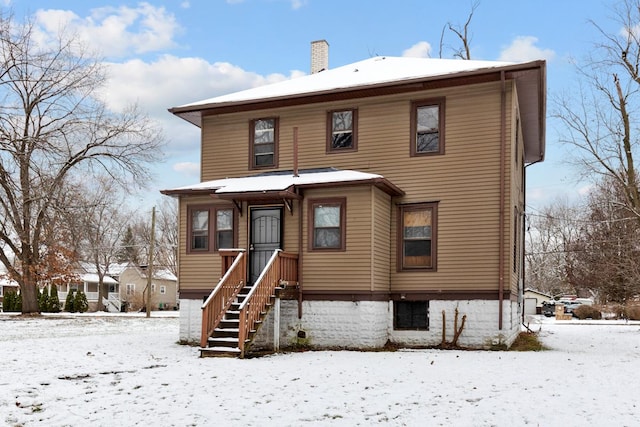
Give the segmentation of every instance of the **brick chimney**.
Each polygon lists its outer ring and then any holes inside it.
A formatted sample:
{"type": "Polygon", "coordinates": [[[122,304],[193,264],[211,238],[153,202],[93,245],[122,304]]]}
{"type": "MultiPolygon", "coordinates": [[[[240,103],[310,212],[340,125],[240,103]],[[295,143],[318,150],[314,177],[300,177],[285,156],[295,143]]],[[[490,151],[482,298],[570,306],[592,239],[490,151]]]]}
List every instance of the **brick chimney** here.
{"type": "Polygon", "coordinates": [[[324,70],[328,70],[328,55],[329,45],[326,40],[319,40],[311,42],[311,73],[314,74],[324,70]]]}

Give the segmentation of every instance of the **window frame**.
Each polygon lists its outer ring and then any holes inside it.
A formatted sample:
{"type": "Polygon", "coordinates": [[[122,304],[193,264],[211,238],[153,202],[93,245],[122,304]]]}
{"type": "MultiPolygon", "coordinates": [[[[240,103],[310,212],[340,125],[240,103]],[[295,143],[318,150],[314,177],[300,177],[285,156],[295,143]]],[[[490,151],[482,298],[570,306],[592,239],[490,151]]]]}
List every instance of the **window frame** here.
{"type": "Polygon", "coordinates": [[[308,199],[308,250],[311,252],[341,252],[346,251],[346,198],[317,198],[317,199],[308,199]],[[339,247],[320,247],[315,245],[315,208],[320,205],[329,206],[338,206],[340,210],[340,243],[339,247]]]}
{"type": "Polygon", "coordinates": [[[127,296],[131,296],[135,295],[135,284],[129,283],[128,282],[125,286],[125,295],[127,296]]]}
{"type": "Polygon", "coordinates": [[[399,272],[410,272],[414,271],[423,272],[433,272],[437,271],[437,222],[438,202],[425,202],[421,203],[415,203],[398,205],[397,214],[397,232],[396,241],[397,251],[396,270],[399,272]],[[431,210],[431,266],[416,266],[410,267],[404,265],[404,213],[408,211],[420,211],[424,210],[431,210]]]}
{"type": "Polygon", "coordinates": [[[238,216],[237,209],[231,205],[209,205],[191,205],[187,206],[187,254],[201,254],[214,253],[220,251],[217,235],[217,212],[223,210],[232,210],[232,247],[237,247],[238,243],[238,216]],[[208,225],[207,249],[193,249],[193,217],[192,213],[195,211],[208,211],[209,218],[208,225]]]}
{"type": "Polygon", "coordinates": [[[166,285],[160,285],[159,290],[161,295],[162,295],[166,294],[166,285]]]}
{"type": "Polygon", "coordinates": [[[345,108],[341,109],[335,109],[327,111],[326,134],[326,153],[329,154],[347,152],[356,152],[358,148],[358,140],[357,136],[358,132],[358,110],[355,108],[345,108]],[[352,143],[351,147],[345,148],[333,148],[333,136],[334,132],[333,125],[333,118],[335,113],[341,113],[343,112],[351,112],[352,116],[352,124],[351,129],[352,139],[352,143]]]}
{"type": "Polygon", "coordinates": [[[252,119],[249,123],[249,170],[256,170],[278,168],[279,128],[279,117],[262,117],[260,118],[252,119]],[[265,121],[268,120],[274,120],[274,138],[273,164],[267,165],[257,165],[256,160],[255,145],[255,126],[257,121],[265,121]]]}
{"type": "Polygon", "coordinates": [[[410,156],[413,157],[443,155],[445,154],[445,97],[439,97],[424,100],[414,101],[411,103],[410,130],[410,156]],[[417,129],[418,121],[417,117],[418,109],[422,107],[430,107],[433,106],[438,106],[438,150],[423,152],[417,151],[417,137],[418,133],[417,129]]]}
{"type": "Polygon", "coordinates": [[[395,300],[393,307],[393,329],[397,330],[430,331],[430,300],[395,300]],[[399,325],[398,310],[398,306],[401,304],[407,304],[413,306],[417,306],[418,304],[422,304],[426,305],[426,325],[422,326],[414,326],[413,323],[409,326],[403,326],[399,325]]]}

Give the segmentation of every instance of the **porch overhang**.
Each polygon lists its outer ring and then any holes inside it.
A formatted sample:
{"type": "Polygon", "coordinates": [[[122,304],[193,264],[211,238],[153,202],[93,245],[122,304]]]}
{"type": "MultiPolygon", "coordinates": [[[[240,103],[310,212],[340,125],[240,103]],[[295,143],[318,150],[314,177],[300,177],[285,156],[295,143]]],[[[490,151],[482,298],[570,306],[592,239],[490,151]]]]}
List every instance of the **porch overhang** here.
{"type": "Polygon", "coordinates": [[[332,168],[301,170],[297,175],[291,171],[275,171],[251,176],[208,181],[193,185],[174,189],[162,190],[160,193],[171,196],[208,195],[216,198],[233,201],[237,204],[242,201],[252,201],[283,200],[288,201],[301,199],[300,190],[307,188],[340,187],[358,185],[372,185],[392,196],[401,196],[406,193],[381,175],[350,170],[340,170],[332,168]]]}

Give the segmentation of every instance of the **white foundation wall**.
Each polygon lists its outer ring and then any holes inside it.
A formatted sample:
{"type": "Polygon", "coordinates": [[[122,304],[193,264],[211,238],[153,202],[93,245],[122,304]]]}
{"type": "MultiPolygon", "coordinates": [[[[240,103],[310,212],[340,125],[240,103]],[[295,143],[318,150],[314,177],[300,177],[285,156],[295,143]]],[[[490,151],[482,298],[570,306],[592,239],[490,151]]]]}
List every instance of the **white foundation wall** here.
{"type": "MultiPolygon", "coordinates": [[[[510,301],[503,301],[503,322],[501,331],[498,324],[500,303],[496,300],[474,300],[452,301],[430,300],[429,305],[430,326],[428,331],[402,331],[393,329],[393,302],[380,302],[366,301],[354,302],[332,301],[305,301],[302,308],[303,316],[298,320],[298,306],[296,301],[281,301],[281,308],[279,338],[281,348],[300,346],[315,348],[352,348],[365,349],[382,347],[389,341],[402,346],[435,346],[441,344],[442,334],[442,311],[445,310],[446,324],[446,341],[451,342],[454,335],[455,308],[458,308],[458,328],[462,322],[462,317],[466,315],[465,325],[458,340],[458,346],[477,348],[489,348],[495,345],[511,345],[520,331],[520,313],[518,303],[510,301]]],[[[273,309],[255,338],[253,345],[253,349],[272,349],[274,341],[273,309]]]]}
{"type": "MultiPolygon", "coordinates": [[[[303,317],[298,320],[298,301],[281,300],[280,343],[281,348],[300,346],[315,348],[333,348],[370,349],[383,347],[388,339],[388,315],[389,306],[387,302],[367,301],[350,302],[342,301],[303,301],[302,306],[303,317]]],[[[254,349],[271,349],[273,345],[274,330],[273,321],[274,310],[271,310],[265,323],[259,331],[253,344],[254,349]]]]}
{"type": "Polygon", "coordinates": [[[495,300],[430,300],[429,305],[429,331],[413,331],[393,330],[393,317],[392,310],[393,302],[390,302],[390,340],[395,343],[408,346],[434,346],[440,344],[442,340],[443,317],[442,313],[444,309],[446,323],[445,338],[447,342],[451,342],[454,336],[455,310],[458,309],[458,329],[462,323],[462,318],[466,315],[465,323],[457,343],[460,347],[481,348],[489,348],[495,345],[511,345],[520,331],[519,305],[515,302],[503,300],[502,329],[499,329],[499,302],[495,300]]]}
{"type": "Polygon", "coordinates": [[[179,342],[200,343],[200,338],[202,326],[202,299],[180,299],[180,309],[179,342]]]}

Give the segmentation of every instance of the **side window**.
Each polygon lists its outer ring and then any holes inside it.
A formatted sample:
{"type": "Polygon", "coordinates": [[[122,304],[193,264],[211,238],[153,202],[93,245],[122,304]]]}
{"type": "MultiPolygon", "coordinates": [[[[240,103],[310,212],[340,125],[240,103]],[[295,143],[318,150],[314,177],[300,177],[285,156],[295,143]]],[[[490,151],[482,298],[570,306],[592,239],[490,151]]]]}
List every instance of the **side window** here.
{"type": "Polygon", "coordinates": [[[230,207],[217,207],[213,205],[207,205],[203,206],[189,206],[187,217],[189,222],[187,226],[188,232],[187,253],[204,253],[216,251],[222,248],[232,248],[237,244],[236,215],[235,210],[230,207]]]}
{"type": "Polygon", "coordinates": [[[335,198],[337,199],[309,200],[309,224],[310,232],[309,234],[310,250],[346,250],[346,199],[342,198],[335,198]]]}
{"type": "Polygon", "coordinates": [[[429,330],[429,301],[396,301],[394,304],[394,329],[415,330],[429,330]]]}
{"type": "Polygon", "coordinates": [[[399,207],[398,218],[398,271],[427,270],[436,270],[436,227],[437,207],[437,203],[420,203],[422,204],[402,205],[399,207]]]}
{"type": "Polygon", "coordinates": [[[250,169],[270,168],[277,167],[278,141],[278,118],[265,118],[250,121],[250,169]]]}
{"type": "Polygon", "coordinates": [[[329,111],[327,115],[327,153],[347,151],[357,151],[357,109],[347,109],[341,110],[329,111]]]}
{"type": "Polygon", "coordinates": [[[444,154],[444,118],[445,102],[443,97],[437,99],[421,101],[412,103],[411,114],[411,143],[410,152],[411,156],[432,155],[444,154]]]}
{"type": "Polygon", "coordinates": [[[190,242],[189,247],[190,251],[209,251],[209,209],[192,209],[189,216],[190,222],[190,242]]]}

